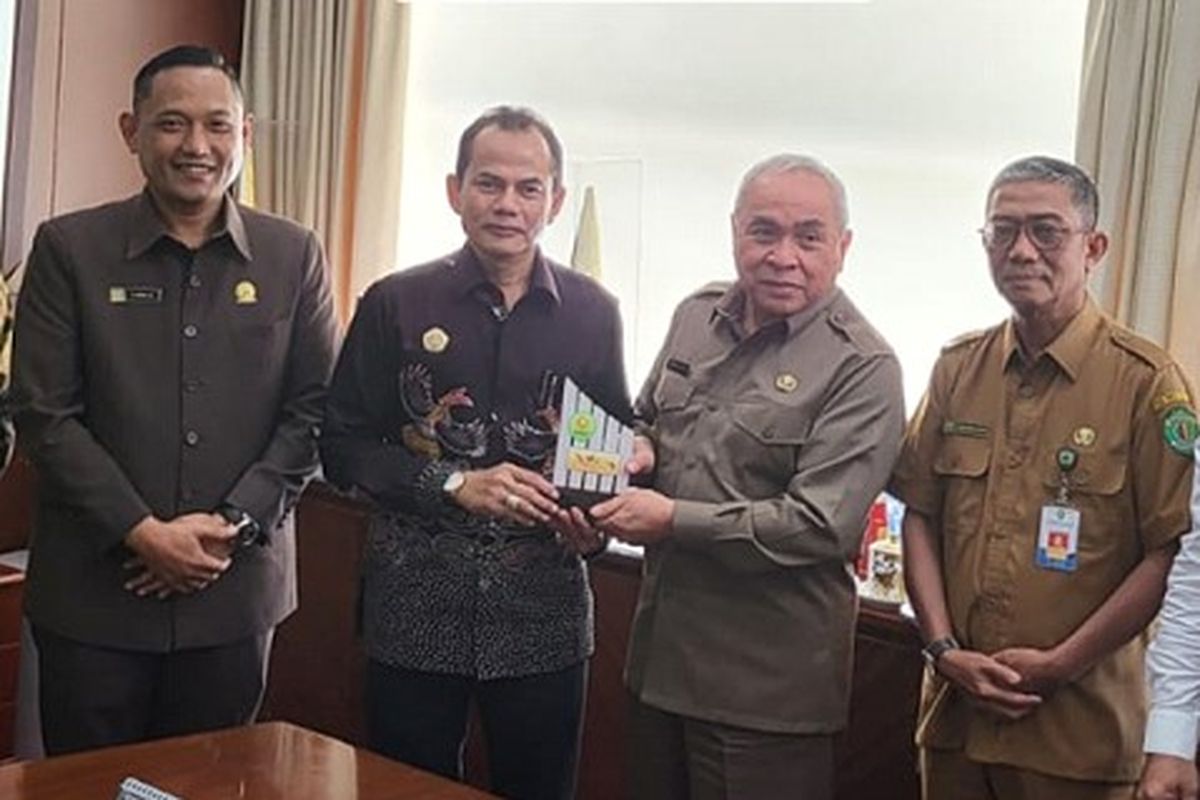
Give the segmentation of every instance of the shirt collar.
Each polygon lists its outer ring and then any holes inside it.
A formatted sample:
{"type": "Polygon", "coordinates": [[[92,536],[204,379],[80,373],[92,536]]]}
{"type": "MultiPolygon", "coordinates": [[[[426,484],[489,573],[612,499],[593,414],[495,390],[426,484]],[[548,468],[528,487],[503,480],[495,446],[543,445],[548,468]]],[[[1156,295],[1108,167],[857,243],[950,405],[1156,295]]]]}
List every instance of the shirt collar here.
{"type": "MultiPolygon", "coordinates": [[[[491,281],[474,251],[469,245],[465,245],[458,253],[451,257],[451,265],[462,270],[459,286],[460,292],[465,295],[476,294],[482,285],[491,290],[498,291],[491,281]]],[[[547,260],[539,248],[535,252],[529,287],[529,294],[536,292],[546,296],[557,306],[562,302],[557,280],[547,260]]]]}
{"type": "MultiPolygon", "coordinates": [[[[742,339],[745,335],[745,309],[746,295],[739,283],[735,282],[725,292],[714,307],[710,319],[710,323],[724,322],[742,339]]],[[[785,325],[788,336],[792,336],[805,328],[842,294],[841,288],[835,287],[821,298],[782,320],[775,320],[762,327],[766,328],[780,324],[785,325]]]]}
{"type": "MultiPolygon", "coordinates": [[[[164,237],[171,238],[169,233],[148,190],[144,190],[133,203],[125,258],[131,259],[142,255],[164,237]]],[[[244,222],[236,203],[227,195],[223,200],[219,226],[209,238],[205,244],[227,235],[243,258],[248,262],[252,261],[252,253],[245,230],[244,222]]]]}
{"type": "MultiPolygon", "coordinates": [[[[1084,360],[1093,347],[1103,324],[1103,318],[1094,300],[1088,294],[1083,307],[1051,343],[1044,348],[1041,355],[1048,356],[1072,382],[1076,382],[1084,360]]],[[[1010,365],[1022,358],[1019,341],[1014,322],[1010,319],[1004,324],[1003,337],[1005,364],[1010,365]]]]}

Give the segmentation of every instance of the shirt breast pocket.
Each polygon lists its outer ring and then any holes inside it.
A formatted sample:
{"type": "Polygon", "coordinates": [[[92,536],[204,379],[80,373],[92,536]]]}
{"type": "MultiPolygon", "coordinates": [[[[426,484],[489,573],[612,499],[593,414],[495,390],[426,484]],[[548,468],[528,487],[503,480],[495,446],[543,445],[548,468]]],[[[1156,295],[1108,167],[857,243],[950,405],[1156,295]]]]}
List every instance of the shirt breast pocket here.
{"type": "Polygon", "coordinates": [[[258,373],[272,373],[284,367],[289,331],[289,319],[285,317],[271,319],[255,318],[234,319],[229,327],[234,361],[248,370],[258,373]]]}
{"type": "Polygon", "coordinates": [[[668,369],[663,369],[653,394],[654,403],[659,413],[668,412],[678,410],[687,406],[694,390],[694,386],[689,379],[668,369]]]}
{"type": "MultiPolygon", "coordinates": [[[[1132,510],[1134,503],[1125,501],[1124,494],[1127,481],[1127,456],[1111,453],[1085,453],[1080,454],[1077,465],[1068,474],[1067,504],[1080,510],[1080,531],[1078,548],[1082,560],[1105,559],[1121,548],[1121,540],[1137,529],[1132,510]]],[[[1062,474],[1056,465],[1055,454],[1052,450],[1042,457],[1051,465],[1043,472],[1043,483],[1046,494],[1044,505],[1057,503],[1062,483],[1062,474]]]]}
{"type": "Polygon", "coordinates": [[[990,440],[964,437],[945,437],[933,461],[933,471],[944,488],[942,507],[942,524],[947,533],[954,531],[972,532],[978,530],[982,517],[988,472],[990,468],[992,449],[990,440]]]}
{"type": "Polygon", "coordinates": [[[740,473],[751,478],[756,483],[766,486],[771,494],[785,488],[795,474],[798,452],[808,437],[809,419],[798,408],[774,404],[735,404],[730,412],[735,426],[732,433],[738,440],[728,449],[740,473]]]}

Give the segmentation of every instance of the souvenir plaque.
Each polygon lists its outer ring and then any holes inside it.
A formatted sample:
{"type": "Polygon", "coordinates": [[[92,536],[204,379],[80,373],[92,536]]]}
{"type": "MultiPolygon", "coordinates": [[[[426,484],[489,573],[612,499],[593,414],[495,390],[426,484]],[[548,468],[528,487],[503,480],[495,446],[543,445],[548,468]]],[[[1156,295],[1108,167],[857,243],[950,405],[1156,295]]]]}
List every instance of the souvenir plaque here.
{"type": "Polygon", "coordinates": [[[551,482],[558,488],[567,504],[589,506],[628,488],[628,475],[624,466],[633,454],[633,431],[583,393],[569,377],[563,383],[558,436],[551,482]]]}

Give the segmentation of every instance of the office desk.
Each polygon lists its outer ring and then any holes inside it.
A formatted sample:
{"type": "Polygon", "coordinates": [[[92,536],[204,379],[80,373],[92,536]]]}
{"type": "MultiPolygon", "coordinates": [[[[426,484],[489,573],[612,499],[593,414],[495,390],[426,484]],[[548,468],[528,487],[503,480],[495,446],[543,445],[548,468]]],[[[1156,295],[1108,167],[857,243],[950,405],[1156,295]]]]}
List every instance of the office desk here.
{"type": "Polygon", "coordinates": [[[261,800],[483,800],[491,795],[353,747],[338,740],[287,723],[276,722],[119,747],[0,767],[0,796],[9,800],[113,800],[121,780],[131,775],[187,800],[227,800],[231,798],[261,800]]]}

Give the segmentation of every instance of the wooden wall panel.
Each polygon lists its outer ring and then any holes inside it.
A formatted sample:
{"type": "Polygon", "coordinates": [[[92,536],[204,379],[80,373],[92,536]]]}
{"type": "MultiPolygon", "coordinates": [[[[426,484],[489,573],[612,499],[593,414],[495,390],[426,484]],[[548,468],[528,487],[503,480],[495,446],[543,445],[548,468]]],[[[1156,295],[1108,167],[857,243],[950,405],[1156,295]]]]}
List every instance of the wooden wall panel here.
{"type": "MultiPolygon", "coordinates": [[[[264,713],[268,718],[292,721],[360,745],[365,742],[362,718],[363,660],[354,634],[358,560],[366,525],[365,508],[321,486],[314,486],[301,501],[298,532],[300,565],[301,609],[278,631],[264,713]]],[[[856,638],[855,672],[850,725],[837,744],[837,800],[916,800],[918,793],[912,736],[922,664],[916,632],[892,612],[867,608],[861,613],[856,638]]],[[[626,796],[628,760],[625,731],[627,700],[621,676],[639,581],[640,564],[636,559],[610,554],[591,562],[591,577],[596,599],[596,652],[591,664],[579,784],[579,800],[618,800],[626,796]]],[[[474,732],[467,753],[468,778],[483,786],[487,766],[474,732]]]]}

